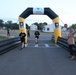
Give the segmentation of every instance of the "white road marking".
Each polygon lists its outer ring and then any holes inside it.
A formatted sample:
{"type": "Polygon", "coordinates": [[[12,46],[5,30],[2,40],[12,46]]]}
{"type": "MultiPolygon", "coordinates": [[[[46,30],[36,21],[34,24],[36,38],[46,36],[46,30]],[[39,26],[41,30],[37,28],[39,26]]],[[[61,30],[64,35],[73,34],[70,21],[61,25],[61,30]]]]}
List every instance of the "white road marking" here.
{"type": "Polygon", "coordinates": [[[36,44],[35,47],[38,47],[38,44],[36,44]]]}
{"type": "Polygon", "coordinates": [[[55,44],[56,47],[61,47],[59,45],[55,44]]]}
{"type": "Polygon", "coordinates": [[[29,46],[27,45],[29,44],[25,44],[25,47],[29,46]]]}
{"type": "Polygon", "coordinates": [[[47,47],[49,47],[49,45],[47,44],[44,45],[47,47]]]}

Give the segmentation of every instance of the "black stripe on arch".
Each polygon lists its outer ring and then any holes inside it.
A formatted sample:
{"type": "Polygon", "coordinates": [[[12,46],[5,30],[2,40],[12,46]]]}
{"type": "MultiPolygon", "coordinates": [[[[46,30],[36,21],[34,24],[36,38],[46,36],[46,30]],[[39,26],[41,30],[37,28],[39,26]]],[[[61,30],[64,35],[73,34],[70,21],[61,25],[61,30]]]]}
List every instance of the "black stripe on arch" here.
{"type": "Polygon", "coordinates": [[[44,8],[44,14],[48,16],[53,20],[54,19],[59,16],[53,11],[49,8],[44,8]]]}
{"type": "Polygon", "coordinates": [[[26,18],[31,14],[33,14],[33,8],[28,8],[18,17],[21,17],[25,19],[26,18]]]}
{"type": "MultiPolygon", "coordinates": [[[[53,11],[49,8],[44,8],[44,14],[48,16],[53,20],[54,19],[59,16],[53,11]]],[[[26,18],[30,15],[33,14],[33,8],[28,8],[18,17],[21,17],[25,19],[26,18]]]]}

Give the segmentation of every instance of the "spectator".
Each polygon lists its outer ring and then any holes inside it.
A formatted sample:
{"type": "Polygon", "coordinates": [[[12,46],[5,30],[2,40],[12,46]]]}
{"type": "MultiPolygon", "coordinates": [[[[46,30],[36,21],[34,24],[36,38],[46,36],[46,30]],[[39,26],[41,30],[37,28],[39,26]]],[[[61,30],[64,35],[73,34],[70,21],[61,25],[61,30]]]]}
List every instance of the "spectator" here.
{"type": "Polygon", "coordinates": [[[70,54],[70,58],[73,59],[75,58],[73,50],[73,46],[75,43],[74,39],[74,35],[76,32],[76,30],[74,33],[73,29],[70,29],[69,32],[68,37],[68,41],[67,41],[69,46],[70,54]]]}
{"type": "Polygon", "coordinates": [[[8,28],[7,31],[7,36],[10,36],[10,32],[8,28]]]}
{"type": "Polygon", "coordinates": [[[30,37],[30,30],[28,28],[27,32],[27,36],[30,37]]]}

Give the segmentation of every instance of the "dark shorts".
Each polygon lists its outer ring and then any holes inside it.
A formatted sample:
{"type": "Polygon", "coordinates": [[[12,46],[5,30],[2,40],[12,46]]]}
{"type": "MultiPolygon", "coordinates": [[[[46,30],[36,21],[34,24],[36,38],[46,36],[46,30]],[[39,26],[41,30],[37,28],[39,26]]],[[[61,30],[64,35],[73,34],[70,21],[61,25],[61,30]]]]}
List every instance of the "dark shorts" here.
{"type": "Polygon", "coordinates": [[[39,39],[39,36],[35,36],[35,38],[39,39]]]}
{"type": "Polygon", "coordinates": [[[25,39],[21,39],[21,43],[23,43],[24,42],[25,44],[25,39]]]}

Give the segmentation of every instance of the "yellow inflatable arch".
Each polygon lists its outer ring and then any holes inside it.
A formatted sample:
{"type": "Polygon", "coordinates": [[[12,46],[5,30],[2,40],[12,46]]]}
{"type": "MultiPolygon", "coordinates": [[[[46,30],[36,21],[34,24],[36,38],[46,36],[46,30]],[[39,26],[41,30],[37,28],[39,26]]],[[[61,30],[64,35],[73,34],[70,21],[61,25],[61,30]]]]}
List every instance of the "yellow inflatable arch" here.
{"type": "MultiPolygon", "coordinates": [[[[59,16],[53,11],[49,8],[32,8],[30,7],[28,8],[23,12],[19,15],[19,27],[20,31],[23,30],[24,30],[25,34],[26,33],[26,29],[24,23],[24,21],[29,15],[34,14],[38,15],[36,14],[41,15],[46,15],[50,17],[53,21],[53,23],[55,24],[54,35],[54,39],[56,44],[57,42],[58,37],[61,37],[61,30],[59,24],[59,16]]],[[[27,36],[26,38],[26,44],[27,42],[27,36]]]]}

